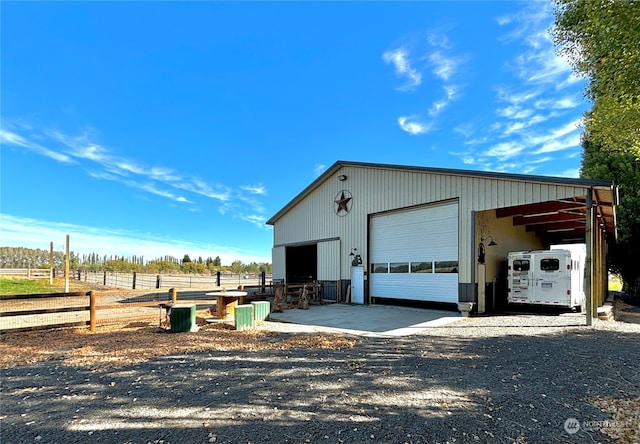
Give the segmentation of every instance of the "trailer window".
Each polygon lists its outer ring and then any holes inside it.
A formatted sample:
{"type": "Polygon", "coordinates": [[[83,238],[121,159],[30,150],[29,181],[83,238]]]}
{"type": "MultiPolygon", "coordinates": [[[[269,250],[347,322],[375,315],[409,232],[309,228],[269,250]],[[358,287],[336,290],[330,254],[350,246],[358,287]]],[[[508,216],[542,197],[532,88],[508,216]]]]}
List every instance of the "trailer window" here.
{"type": "Polygon", "coordinates": [[[516,271],[529,271],[530,269],[530,264],[529,260],[514,260],[513,263],[513,270],[516,271]]]}
{"type": "Polygon", "coordinates": [[[540,263],[540,269],[543,271],[555,271],[559,270],[560,266],[560,264],[559,259],[542,259],[540,263]]]}

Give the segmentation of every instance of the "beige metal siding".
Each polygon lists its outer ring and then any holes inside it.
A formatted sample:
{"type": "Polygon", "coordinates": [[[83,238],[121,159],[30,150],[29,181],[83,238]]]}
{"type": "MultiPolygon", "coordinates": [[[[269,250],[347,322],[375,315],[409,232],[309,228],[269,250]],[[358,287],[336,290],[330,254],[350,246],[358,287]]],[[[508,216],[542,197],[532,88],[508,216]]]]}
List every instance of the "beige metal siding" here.
{"type": "Polygon", "coordinates": [[[274,247],[272,250],[272,278],[275,280],[284,280],[286,271],[285,264],[285,260],[286,256],[285,247],[274,247]]]}
{"type": "MultiPolygon", "coordinates": [[[[363,262],[367,265],[367,215],[411,206],[454,199],[459,199],[459,259],[460,263],[459,282],[471,282],[475,246],[472,242],[472,211],[477,211],[585,195],[585,188],[547,183],[534,183],[508,179],[481,178],[458,175],[368,167],[344,166],[321,183],[307,197],[276,221],[274,228],[274,246],[338,237],[341,239],[339,250],[341,279],[350,279],[350,265],[346,258],[354,246],[362,256],[363,262]],[[354,196],[351,212],[342,217],[335,215],[335,195],[343,189],[347,190],[354,196]],[[342,182],[337,179],[338,174],[346,174],[347,180],[342,182]]],[[[274,256],[274,274],[277,269],[274,256]]]]}
{"type": "Polygon", "coordinates": [[[317,280],[340,280],[340,265],[342,258],[340,254],[340,239],[322,242],[317,243],[317,280]]]}

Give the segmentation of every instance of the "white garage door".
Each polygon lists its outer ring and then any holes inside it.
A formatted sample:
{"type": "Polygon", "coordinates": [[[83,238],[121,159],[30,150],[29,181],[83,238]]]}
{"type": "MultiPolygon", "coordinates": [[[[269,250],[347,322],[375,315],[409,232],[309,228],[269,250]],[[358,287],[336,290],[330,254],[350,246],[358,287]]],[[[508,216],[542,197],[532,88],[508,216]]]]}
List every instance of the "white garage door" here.
{"type": "Polygon", "coordinates": [[[458,303],[458,206],[456,202],[376,215],[371,218],[370,233],[370,254],[369,285],[371,297],[454,303],[458,303]]]}

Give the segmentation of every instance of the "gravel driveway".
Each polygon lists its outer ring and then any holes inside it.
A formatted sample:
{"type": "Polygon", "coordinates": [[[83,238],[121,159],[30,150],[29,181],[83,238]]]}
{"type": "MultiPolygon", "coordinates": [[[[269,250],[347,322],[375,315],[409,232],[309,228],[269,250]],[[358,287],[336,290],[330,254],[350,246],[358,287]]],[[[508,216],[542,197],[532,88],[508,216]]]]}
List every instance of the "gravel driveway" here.
{"type": "MultiPolygon", "coordinates": [[[[542,315],[523,315],[465,319],[412,336],[396,338],[358,337],[354,348],[338,350],[296,348],[292,349],[224,352],[214,351],[184,355],[155,357],[143,363],[120,367],[70,367],[60,359],[2,369],[1,443],[213,443],[426,443],[503,442],[533,443],[640,442],[640,325],[598,321],[593,328],[580,327],[578,318],[542,315]]],[[[270,341],[294,334],[289,326],[266,324],[266,328],[281,329],[270,341]]]]}

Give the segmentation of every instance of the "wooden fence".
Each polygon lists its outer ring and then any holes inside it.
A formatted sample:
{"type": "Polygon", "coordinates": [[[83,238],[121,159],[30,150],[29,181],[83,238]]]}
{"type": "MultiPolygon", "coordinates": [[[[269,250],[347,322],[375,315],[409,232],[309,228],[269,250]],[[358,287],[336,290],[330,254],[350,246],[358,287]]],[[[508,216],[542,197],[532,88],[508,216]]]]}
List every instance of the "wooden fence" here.
{"type": "Polygon", "coordinates": [[[51,269],[48,268],[44,269],[20,268],[0,268],[0,275],[6,276],[10,276],[32,278],[49,278],[51,274],[51,269]]]}
{"type": "Polygon", "coordinates": [[[160,324],[162,317],[162,304],[170,302],[195,304],[200,310],[216,305],[216,299],[206,295],[206,293],[223,289],[214,287],[206,289],[177,289],[173,288],[168,291],[100,291],[21,295],[0,295],[0,332],[10,332],[78,326],[90,326],[91,330],[95,329],[96,325],[157,319],[160,324]]]}

